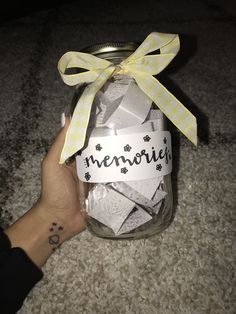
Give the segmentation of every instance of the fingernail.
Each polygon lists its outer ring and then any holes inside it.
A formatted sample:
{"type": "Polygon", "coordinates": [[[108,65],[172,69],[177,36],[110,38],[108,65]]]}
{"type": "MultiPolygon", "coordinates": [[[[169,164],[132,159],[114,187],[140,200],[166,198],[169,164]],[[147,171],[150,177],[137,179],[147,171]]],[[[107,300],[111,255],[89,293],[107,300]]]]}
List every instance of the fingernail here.
{"type": "Polygon", "coordinates": [[[65,125],[65,113],[63,112],[61,116],[61,127],[63,128],[65,125]]]}

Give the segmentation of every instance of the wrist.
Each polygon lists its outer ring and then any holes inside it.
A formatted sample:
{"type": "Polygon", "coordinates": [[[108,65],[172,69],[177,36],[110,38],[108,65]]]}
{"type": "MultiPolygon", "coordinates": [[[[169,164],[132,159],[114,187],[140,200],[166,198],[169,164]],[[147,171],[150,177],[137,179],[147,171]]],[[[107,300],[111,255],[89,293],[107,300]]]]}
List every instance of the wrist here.
{"type": "Polygon", "coordinates": [[[37,218],[41,223],[42,224],[47,227],[48,236],[50,236],[56,234],[59,236],[59,245],[69,239],[74,235],[71,232],[70,227],[67,222],[65,218],[60,216],[55,210],[56,209],[50,209],[39,199],[31,210],[37,218]]]}
{"type": "Polygon", "coordinates": [[[51,215],[45,213],[37,203],[35,206],[24,215],[5,231],[10,240],[12,247],[18,247],[22,248],[35,264],[39,267],[43,266],[43,265],[56,248],[57,248],[69,237],[66,233],[66,227],[62,224],[64,223],[55,217],[54,219],[51,215]]]}
{"type": "Polygon", "coordinates": [[[68,240],[77,234],[81,232],[86,229],[86,221],[87,215],[85,210],[83,206],[78,201],[78,207],[72,208],[71,207],[67,208],[61,207],[63,208],[56,208],[52,207],[45,202],[43,198],[39,198],[34,207],[34,209],[44,222],[48,222],[50,224],[54,223],[54,228],[53,226],[49,227],[54,229],[54,232],[59,226],[64,227],[59,229],[61,232],[61,242],[68,240]]]}

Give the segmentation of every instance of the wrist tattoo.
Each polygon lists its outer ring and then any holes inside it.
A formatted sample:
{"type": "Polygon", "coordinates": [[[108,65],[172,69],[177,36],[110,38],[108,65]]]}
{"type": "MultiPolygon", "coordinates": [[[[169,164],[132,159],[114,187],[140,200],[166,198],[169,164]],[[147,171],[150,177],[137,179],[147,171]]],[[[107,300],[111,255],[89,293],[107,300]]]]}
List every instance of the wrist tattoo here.
{"type": "Polygon", "coordinates": [[[60,234],[63,230],[64,229],[63,226],[59,225],[55,222],[53,222],[50,227],[49,230],[51,234],[48,239],[49,244],[52,245],[52,250],[54,251],[59,247],[60,243],[60,234]]]}

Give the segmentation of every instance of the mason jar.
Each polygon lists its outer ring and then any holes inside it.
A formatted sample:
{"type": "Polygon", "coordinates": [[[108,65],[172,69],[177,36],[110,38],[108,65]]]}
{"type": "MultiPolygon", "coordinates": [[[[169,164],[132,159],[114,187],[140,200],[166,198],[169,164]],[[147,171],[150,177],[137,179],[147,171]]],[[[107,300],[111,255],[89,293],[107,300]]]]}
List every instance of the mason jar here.
{"type": "MultiPolygon", "coordinates": [[[[170,164],[169,169],[164,175],[160,175],[162,169],[157,169],[167,166],[159,163],[158,158],[155,154],[154,147],[163,153],[158,155],[164,158],[164,149],[159,149],[157,143],[148,143],[149,135],[155,134],[156,142],[165,141],[167,137],[162,134],[167,134],[169,143],[171,141],[169,133],[166,127],[166,119],[155,104],[140,90],[133,78],[125,74],[112,76],[96,95],[94,100],[84,148],[76,154],[78,178],[83,181],[84,189],[89,192],[86,199],[87,221],[87,228],[94,236],[110,239],[136,239],[148,237],[161,232],[169,226],[173,217],[173,202],[170,164]],[[148,150],[142,149],[135,155],[139,160],[143,157],[147,163],[152,159],[154,170],[146,169],[151,163],[143,166],[137,165],[137,169],[134,173],[134,178],[125,179],[125,172],[129,170],[128,166],[133,165],[130,160],[112,155],[116,145],[117,138],[129,138],[132,134],[132,144],[123,145],[124,153],[131,154],[131,150],[135,151],[135,146],[139,146],[140,134],[145,145],[149,145],[149,151],[154,153],[151,157],[145,154],[148,150]],[[82,173],[82,168],[92,166],[91,161],[99,166],[98,161],[87,156],[87,165],[85,165],[85,152],[89,149],[91,153],[102,154],[102,145],[99,141],[95,146],[96,137],[103,143],[110,143],[102,158],[111,155],[116,166],[120,166],[120,172],[118,176],[112,174],[112,170],[108,171],[108,175],[104,177],[105,168],[95,175],[95,180],[90,181],[91,175],[89,171],[82,173]],[[118,163],[123,159],[128,165],[122,168],[118,163]],[[139,110],[139,102],[141,107],[148,107],[139,110]],[[122,105],[125,97],[127,103],[122,105]],[[147,170],[149,177],[145,177],[147,170]],[[137,114],[137,123],[134,122],[137,114]]],[[[92,46],[84,49],[82,51],[110,61],[117,65],[134,52],[139,45],[135,43],[111,42],[92,46]]],[[[70,110],[72,115],[76,104],[86,85],[84,84],[76,87],[70,110]]],[[[166,150],[165,163],[172,163],[171,142],[166,150]]],[[[103,165],[108,161],[103,159],[103,165]]]]}

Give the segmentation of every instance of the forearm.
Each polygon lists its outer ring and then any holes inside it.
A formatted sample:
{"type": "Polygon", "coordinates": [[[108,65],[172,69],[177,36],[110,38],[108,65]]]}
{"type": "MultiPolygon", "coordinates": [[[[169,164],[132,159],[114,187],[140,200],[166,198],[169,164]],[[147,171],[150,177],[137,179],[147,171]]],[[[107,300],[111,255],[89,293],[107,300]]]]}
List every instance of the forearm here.
{"type": "Polygon", "coordinates": [[[43,265],[55,249],[66,240],[83,231],[86,227],[86,213],[83,208],[85,196],[84,185],[79,182],[77,175],[75,161],[68,165],[60,165],[59,161],[69,123],[69,119],[67,118],[64,128],[61,129],[47,155],[42,162],[42,181],[41,196],[33,208],[30,210],[5,231],[11,243],[12,248],[17,247],[22,248],[35,264],[39,267],[43,265]]]}
{"type": "Polygon", "coordinates": [[[19,247],[23,249],[29,257],[38,267],[42,267],[47,260],[55,249],[68,237],[66,234],[66,226],[60,221],[55,217],[45,214],[45,212],[39,203],[38,203],[30,210],[5,231],[11,243],[12,248],[15,247],[19,247]]]}

